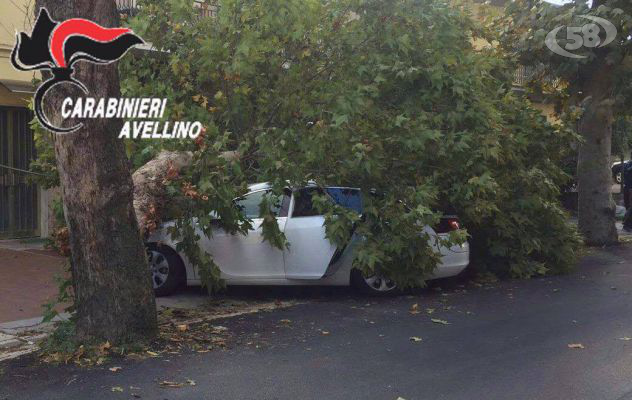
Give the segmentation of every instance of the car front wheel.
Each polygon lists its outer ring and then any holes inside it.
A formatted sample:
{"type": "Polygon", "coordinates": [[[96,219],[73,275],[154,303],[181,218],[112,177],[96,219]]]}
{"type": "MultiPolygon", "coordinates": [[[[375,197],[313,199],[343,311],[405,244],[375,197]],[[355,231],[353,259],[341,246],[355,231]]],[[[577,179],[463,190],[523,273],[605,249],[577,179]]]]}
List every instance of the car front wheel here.
{"type": "Polygon", "coordinates": [[[361,292],[373,296],[387,296],[396,294],[399,291],[395,282],[378,274],[366,277],[364,275],[360,270],[354,269],[351,274],[351,280],[352,286],[361,292]]]}
{"type": "Polygon", "coordinates": [[[185,283],[186,277],[186,272],[181,259],[173,250],[166,246],[151,243],[146,246],[149,268],[153,287],[156,296],[166,296],[173,293],[185,283]]]}

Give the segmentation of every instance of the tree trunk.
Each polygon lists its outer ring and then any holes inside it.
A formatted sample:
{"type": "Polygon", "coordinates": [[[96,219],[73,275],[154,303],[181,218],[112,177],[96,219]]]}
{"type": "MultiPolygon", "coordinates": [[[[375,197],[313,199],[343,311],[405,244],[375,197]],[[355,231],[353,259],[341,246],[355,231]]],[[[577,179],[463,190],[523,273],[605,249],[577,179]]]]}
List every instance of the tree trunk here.
{"type": "Polygon", "coordinates": [[[134,199],[133,204],[142,237],[151,233],[161,222],[164,211],[170,200],[167,193],[166,186],[166,181],[173,178],[179,173],[181,169],[190,166],[192,159],[192,153],[181,151],[164,151],[134,172],[132,176],[134,187],[134,199]]]}
{"type": "Polygon", "coordinates": [[[604,64],[595,67],[584,87],[585,98],[584,103],[584,113],[579,125],[579,130],[584,139],[584,143],[580,145],[577,170],[578,182],[578,200],[579,230],[583,234],[586,244],[593,246],[611,245],[619,242],[615,222],[615,212],[616,208],[611,193],[612,184],[610,162],[613,116],[612,82],[613,75],[609,68],[604,64]]]}
{"type": "MultiPolygon", "coordinates": [[[[73,281],[77,308],[76,331],[79,340],[119,343],[141,340],[153,337],[157,331],[155,302],[143,244],[132,204],[133,188],[129,162],[125,154],[123,142],[117,138],[123,121],[111,119],[89,119],[82,121],[85,126],[73,133],[56,135],[55,150],[69,235],[73,281]]],[[[54,20],[59,21],[74,17],[86,18],[106,27],[119,27],[119,19],[114,0],[37,0],[36,15],[42,6],[46,7],[54,20]]],[[[74,65],[74,77],[85,84],[89,91],[88,96],[97,98],[120,97],[119,78],[116,63],[106,65],[81,62],[74,65]]],[[[65,97],[75,97],[79,92],[70,85],[63,84],[55,87],[45,98],[47,114],[50,120],[59,125],[61,121],[57,111],[65,97]]],[[[67,121],[63,126],[71,126],[67,121]]]]}
{"type": "MultiPolygon", "coordinates": [[[[154,158],[134,172],[132,176],[134,188],[134,199],[133,203],[141,234],[144,237],[149,234],[163,221],[163,217],[168,210],[183,206],[177,199],[168,195],[166,187],[167,182],[176,178],[182,170],[190,167],[193,161],[193,153],[186,151],[162,151],[154,158]]],[[[218,156],[228,161],[239,159],[240,155],[237,151],[225,151],[218,156]]]]}

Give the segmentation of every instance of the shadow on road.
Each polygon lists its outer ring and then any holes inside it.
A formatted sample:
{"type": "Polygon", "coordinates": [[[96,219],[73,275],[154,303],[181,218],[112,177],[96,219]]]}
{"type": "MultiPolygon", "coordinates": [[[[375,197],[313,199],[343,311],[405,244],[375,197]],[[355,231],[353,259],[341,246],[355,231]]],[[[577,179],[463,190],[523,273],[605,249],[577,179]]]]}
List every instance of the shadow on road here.
{"type": "MultiPolygon", "coordinates": [[[[223,300],[262,301],[284,300],[307,301],[339,301],[345,299],[369,299],[376,301],[382,298],[361,293],[351,287],[339,286],[231,286],[211,296],[212,301],[223,300]]],[[[462,289],[471,281],[471,274],[464,273],[459,276],[428,281],[426,287],[420,288],[406,289],[385,298],[389,298],[414,295],[432,296],[438,292],[448,292],[462,289]]],[[[184,288],[174,295],[159,299],[159,303],[171,303],[183,300],[198,302],[209,298],[207,291],[201,287],[194,286],[184,288]]]]}

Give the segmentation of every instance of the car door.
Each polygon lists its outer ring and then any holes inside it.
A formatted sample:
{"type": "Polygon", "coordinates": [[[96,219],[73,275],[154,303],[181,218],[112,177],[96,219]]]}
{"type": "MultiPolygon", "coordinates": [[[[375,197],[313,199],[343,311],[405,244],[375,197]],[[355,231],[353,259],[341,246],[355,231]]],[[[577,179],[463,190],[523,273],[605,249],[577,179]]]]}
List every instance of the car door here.
{"type": "Polygon", "coordinates": [[[321,279],[325,273],[336,248],[325,236],[324,216],[319,214],[312,204],[312,195],[318,192],[319,188],[306,188],[294,192],[292,201],[291,214],[285,225],[285,235],[289,243],[289,248],[284,251],[285,267],[285,275],[287,279],[321,279]]]}
{"type": "MultiPolygon", "coordinates": [[[[263,279],[285,279],[284,260],[283,251],[273,246],[268,242],[263,240],[262,229],[262,219],[259,212],[259,205],[263,196],[268,192],[266,189],[249,193],[236,201],[237,206],[241,207],[246,217],[252,219],[252,226],[247,235],[237,234],[233,235],[218,227],[214,229],[212,238],[204,237],[203,242],[204,249],[211,254],[222,272],[224,278],[228,280],[239,280],[246,284],[248,280],[263,279]]],[[[289,193],[278,199],[274,211],[277,215],[277,222],[282,232],[286,223],[290,200],[289,193]]]]}

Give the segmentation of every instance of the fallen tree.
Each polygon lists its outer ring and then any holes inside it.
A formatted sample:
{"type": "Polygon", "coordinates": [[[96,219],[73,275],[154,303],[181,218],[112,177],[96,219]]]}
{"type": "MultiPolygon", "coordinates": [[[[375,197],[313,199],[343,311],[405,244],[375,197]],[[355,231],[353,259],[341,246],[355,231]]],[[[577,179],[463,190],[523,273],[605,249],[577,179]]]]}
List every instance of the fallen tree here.
{"type": "Polygon", "coordinates": [[[165,210],[168,206],[169,201],[169,197],[166,189],[168,181],[176,177],[183,168],[191,165],[192,159],[192,153],[184,151],[162,151],[158,156],[147,163],[134,172],[132,176],[134,187],[134,197],[133,204],[135,213],[139,226],[141,236],[144,237],[156,228],[162,219],[165,210]]]}
{"type": "MultiPolygon", "coordinates": [[[[182,172],[170,193],[183,196],[186,203],[174,226],[182,234],[181,249],[200,270],[202,278],[220,276],[211,256],[196,247],[198,231],[212,232],[210,215],[217,215],[230,232],[248,232],[249,223],[231,201],[245,193],[248,182],[269,181],[278,196],[288,183],[299,186],[311,180],[324,185],[349,185],[363,190],[364,219],[320,201],[329,238],[338,245],[345,245],[352,230],[366,239],[358,244],[354,266],[368,274],[379,273],[395,280],[401,286],[420,286],[436,266],[435,254],[419,231],[419,224],[435,225],[441,205],[453,205],[473,238],[473,251],[480,265],[520,277],[567,270],[572,264],[577,238],[558,202],[559,188],[567,179],[558,166],[573,133],[552,127],[510,89],[513,67],[500,52],[473,50],[472,39],[483,32],[466,14],[439,1],[418,2],[277,0],[266,2],[225,0],[212,24],[194,15],[195,10],[183,4],[166,5],[160,0],[148,0],[130,25],[162,52],[151,57],[128,58],[122,65],[127,93],[140,96],[144,93],[169,98],[168,119],[200,120],[206,127],[206,134],[200,141],[164,144],[167,148],[193,151],[192,167],[182,172]],[[226,151],[240,152],[237,159],[224,159],[219,156],[226,151]],[[374,190],[382,196],[368,196],[374,190]],[[191,229],[193,219],[198,229],[191,229]]],[[[260,206],[263,236],[275,246],[284,246],[283,235],[269,209],[270,197],[265,195],[260,206]]],[[[152,151],[157,145],[139,143],[152,151]]]]}

